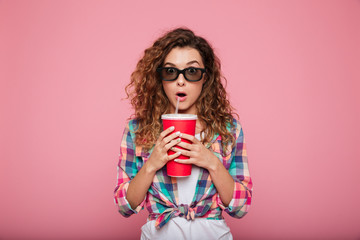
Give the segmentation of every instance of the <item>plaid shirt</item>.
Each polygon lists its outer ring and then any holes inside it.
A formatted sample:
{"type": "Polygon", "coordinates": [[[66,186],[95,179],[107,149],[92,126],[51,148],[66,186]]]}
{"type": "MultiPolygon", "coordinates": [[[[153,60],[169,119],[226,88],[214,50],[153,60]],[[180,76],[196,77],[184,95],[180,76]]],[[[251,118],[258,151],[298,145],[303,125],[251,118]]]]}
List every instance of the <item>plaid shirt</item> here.
{"type": "Polygon", "coordinates": [[[228,147],[228,155],[224,154],[220,135],[216,134],[210,143],[205,145],[218,157],[235,181],[233,195],[231,202],[227,207],[224,206],[211,179],[209,172],[205,169],[201,168],[196,188],[194,197],[190,205],[182,204],[178,206],[178,192],[176,178],[167,176],[166,167],[164,167],[157,172],[143,202],[136,209],[132,209],[126,198],[127,190],[130,182],[148,159],[153,149],[146,151],[140,146],[135,146],[135,131],[137,127],[137,123],[134,119],[130,120],[124,131],[120,152],[118,167],[117,185],[114,192],[114,199],[120,213],[126,217],[138,212],[146,206],[149,212],[148,220],[156,220],[155,226],[159,229],[163,226],[173,217],[184,217],[189,220],[196,218],[219,219],[223,219],[222,212],[223,210],[233,217],[240,218],[244,216],[248,211],[251,203],[252,189],[252,182],[248,168],[247,155],[243,132],[241,126],[237,120],[233,119],[234,129],[229,129],[235,137],[236,141],[236,145],[231,149],[230,144],[228,147]]]}

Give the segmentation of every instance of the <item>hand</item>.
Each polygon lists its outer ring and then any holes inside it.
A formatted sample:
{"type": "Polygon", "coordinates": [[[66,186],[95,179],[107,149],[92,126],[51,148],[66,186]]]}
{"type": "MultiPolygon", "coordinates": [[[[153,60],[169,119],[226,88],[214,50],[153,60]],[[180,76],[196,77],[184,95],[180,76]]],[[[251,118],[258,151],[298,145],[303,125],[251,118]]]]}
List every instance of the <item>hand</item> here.
{"type": "Polygon", "coordinates": [[[148,166],[150,166],[151,170],[156,172],[156,171],[160,169],[169,161],[179,156],[180,154],[181,153],[176,153],[172,155],[168,155],[167,152],[168,150],[178,144],[181,140],[179,137],[180,133],[181,132],[177,132],[170,134],[173,130],[174,132],[174,127],[169,127],[169,128],[160,133],[160,135],[155,144],[155,146],[147,162],[148,166]]]}
{"type": "Polygon", "coordinates": [[[180,152],[182,156],[183,155],[189,157],[189,159],[175,159],[176,162],[186,164],[194,164],[198,166],[206,169],[210,171],[216,169],[216,168],[220,162],[218,158],[198,140],[194,136],[183,133],[181,133],[180,137],[188,140],[193,143],[191,144],[183,142],[178,143],[177,146],[178,146],[185,149],[176,148],[178,147],[173,147],[172,150],[178,153],[180,152]]]}

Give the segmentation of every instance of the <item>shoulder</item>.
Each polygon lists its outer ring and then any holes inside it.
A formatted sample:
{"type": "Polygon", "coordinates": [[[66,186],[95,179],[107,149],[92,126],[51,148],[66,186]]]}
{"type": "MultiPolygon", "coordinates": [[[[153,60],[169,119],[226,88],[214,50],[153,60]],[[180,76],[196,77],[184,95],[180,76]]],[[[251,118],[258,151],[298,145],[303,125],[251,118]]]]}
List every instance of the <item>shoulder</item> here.
{"type": "Polygon", "coordinates": [[[127,123],[127,127],[131,130],[137,130],[138,126],[138,120],[136,118],[132,118],[130,119],[129,119],[127,123]]]}
{"type": "Polygon", "coordinates": [[[125,127],[125,131],[130,131],[128,132],[134,133],[138,128],[138,123],[137,119],[133,118],[130,118],[126,123],[125,127]]]}
{"type": "Polygon", "coordinates": [[[227,123],[227,130],[236,137],[240,135],[242,132],[242,128],[241,124],[239,120],[233,117],[232,122],[227,123]]]}
{"type": "Polygon", "coordinates": [[[127,142],[131,141],[131,145],[132,143],[136,153],[136,156],[140,156],[147,159],[152,151],[152,147],[151,149],[148,149],[141,145],[136,144],[136,140],[135,142],[136,136],[136,132],[139,126],[138,120],[134,118],[130,119],[129,119],[127,123],[125,128],[126,134],[128,138],[127,142]]]}
{"type": "Polygon", "coordinates": [[[128,119],[125,125],[123,133],[123,136],[129,139],[130,138],[136,139],[135,138],[135,133],[138,128],[138,121],[135,119],[128,119]]]}

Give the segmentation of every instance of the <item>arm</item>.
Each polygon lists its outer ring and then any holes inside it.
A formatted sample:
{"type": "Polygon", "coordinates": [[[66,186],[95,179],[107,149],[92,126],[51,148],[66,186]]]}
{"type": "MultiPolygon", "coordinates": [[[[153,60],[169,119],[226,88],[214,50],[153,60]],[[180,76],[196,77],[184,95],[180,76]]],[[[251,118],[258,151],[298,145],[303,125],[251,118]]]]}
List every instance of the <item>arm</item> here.
{"type": "Polygon", "coordinates": [[[211,162],[214,164],[209,165],[208,170],[211,177],[212,181],[216,188],[220,198],[223,205],[227,207],[230,203],[233,197],[234,187],[235,183],[233,177],[232,177],[224,166],[214,154],[213,156],[211,156],[215,159],[211,162]]]}
{"type": "Polygon", "coordinates": [[[128,188],[132,178],[137,175],[138,171],[137,164],[137,160],[135,154],[135,148],[134,137],[132,133],[132,124],[133,123],[129,122],[124,131],[121,143],[119,161],[118,166],[117,185],[114,192],[114,199],[115,203],[118,207],[119,212],[124,216],[128,217],[135,213],[137,213],[141,210],[144,203],[144,197],[142,200],[143,202],[136,208],[132,207],[127,200],[127,194],[128,188]]]}
{"type": "Polygon", "coordinates": [[[166,164],[166,162],[178,156],[176,154],[169,156],[167,154],[167,150],[179,143],[174,139],[178,137],[179,133],[175,133],[169,134],[175,129],[170,127],[161,133],[149,158],[139,171],[137,167],[135,152],[135,136],[131,133],[129,125],[124,132],[124,134],[121,146],[120,158],[118,168],[118,184],[115,190],[115,202],[119,207],[119,212],[125,216],[129,216],[134,213],[137,213],[142,208],[146,194],[152,182],[156,172],[166,164]]]}
{"type": "Polygon", "coordinates": [[[234,180],[217,156],[203,145],[200,141],[195,138],[194,136],[182,133],[180,137],[188,140],[192,142],[192,144],[182,142],[177,145],[185,149],[173,148],[176,152],[188,157],[190,158],[186,160],[180,159],[175,159],[176,162],[187,164],[194,164],[200,167],[204,168],[208,170],[211,177],[212,181],[215,186],[220,197],[224,205],[228,205],[232,199],[234,188],[234,180]]]}
{"type": "Polygon", "coordinates": [[[144,165],[129,184],[126,198],[132,208],[136,208],[138,206],[143,202],[147,192],[152,182],[155,175],[156,171],[150,167],[147,161],[144,165]]]}
{"type": "Polygon", "coordinates": [[[251,203],[252,193],[252,188],[253,186],[248,167],[247,154],[244,136],[241,126],[237,121],[236,123],[236,144],[232,151],[231,155],[227,162],[229,165],[228,171],[234,180],[234,184],[233,195],[231,201],[228,205],[223,202],[220,194],[218,198],[218,203],[220,207],[232,217],[240,218],[244,216],[248,211],[251,203]]]}
{"type": "Polygon", "coordinates": [[[247,212],[251,202],[252,184],[248,169],[246,152],[244,138],[241,126],[238,122],[234,122],[236,129],[234,133],[236,137],[236,144],[229,155],[225,157],[221,156],[220,152],[212,152],[203,145],[193,136],[185,134],[181,134],[181,137],[192,142],[191,144],[181,142],[177,145],[185,149],[174,148],[174,151],[181,152],[181,154],[190,157],[188,160],[175,159],[178,163],[193,164],[208,170],[212,180],[218,192],[217,202],[220,207],[232,216],[240,218],[247,212]]]}

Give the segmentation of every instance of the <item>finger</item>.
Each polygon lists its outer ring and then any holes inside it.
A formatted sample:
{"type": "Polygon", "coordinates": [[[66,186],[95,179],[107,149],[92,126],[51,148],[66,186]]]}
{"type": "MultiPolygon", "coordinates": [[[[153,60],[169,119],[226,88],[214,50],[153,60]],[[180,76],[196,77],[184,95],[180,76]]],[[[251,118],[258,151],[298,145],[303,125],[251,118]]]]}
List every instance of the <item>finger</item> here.
{"type": "Polygon", "coordinates": [[[192,161],[189,159],[174,159],[175,162],[185,164],[192,164],[192,161]]]}
{"type": "Polygon", "coordinates": [[[171,151],[178,152],[184,149],[181,148],[178,148],[174,146],[170,148],[171,151]]]}
{"type": "Polygon", "coordinates": [[[181,133],[181,138],[186,139],[194,143],[200,142],[192,135],[186,134],[184,134],[186,133],[181,133]]]}
{"type": "Polygon", "coordinates": [[[170,142],[172,140],[179,137],[181,135],[180,131],[178,131],[176,132],[171,134],[167,136],[163,139],[163,142],[166,144],[170,142]]]}
{"type": "Polygon", "coordinates": [[[194,145],[184,142],[179,142],[177,145],[180,147],[190,150],[194,149],[193,148],[192,146],[194,145]]]}
{"type": "Polygon", "coordinates": [[[167,152],[170,148],[171,149],[181,141],[181,139],[179,138],[176,139],[171,141],[163,147],[166,149],[167,152]]]}
{"type": "Polygon", "coordinates": [[[160,134],[159,138],[161,138],[161,140],[173,131],[174,131],[175,127],[173,126],[172,126],[168,128],[162,132],[160,134]]]}
{"type": "Polygon", "coordinates": [[[181,152],[177,152],[177,153],[169,155],[167,155],[167,161],[173,160],[174,159],[180,156],[181,154],[181,152]]]}
{"type": "Polygon", "coordinates": [[[175,153],[181,152],[181,155],[189,157],[191,157],[192,153],[191,155],[191,152],[184,149],[181,149],[179,148],[174,147],[170,149],[175,152],[177,152],[175,153]]]}

